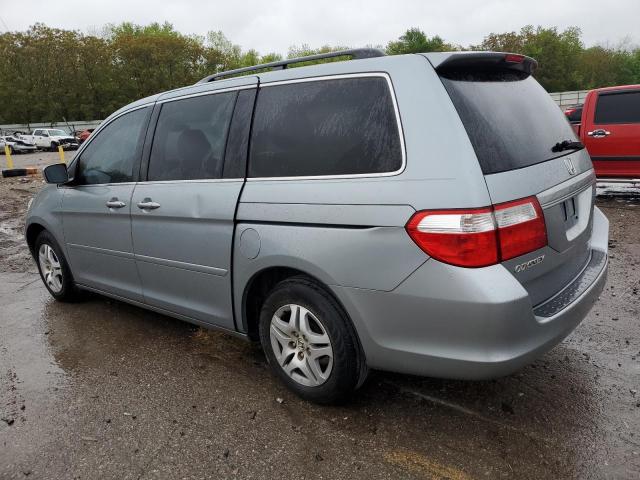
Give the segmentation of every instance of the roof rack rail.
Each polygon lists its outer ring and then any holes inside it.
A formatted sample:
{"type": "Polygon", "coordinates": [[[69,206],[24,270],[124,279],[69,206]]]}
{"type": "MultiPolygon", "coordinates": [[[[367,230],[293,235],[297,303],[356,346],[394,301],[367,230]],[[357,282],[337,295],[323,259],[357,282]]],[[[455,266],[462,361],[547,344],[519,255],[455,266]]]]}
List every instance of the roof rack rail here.
{"type": "Polygon", "coordinates": [[[251,66],[222,72],[210,75],[198,81],[197,84],[206,83],[222,78],[242,73],[265,69],[285,69],[292,64],[337,57],[348,56],[352,59],[361,59],[385,56],[385,54],[382,50],[373,48],[362,48],[358,49],[352,49],[306,56],[251,66]]]}

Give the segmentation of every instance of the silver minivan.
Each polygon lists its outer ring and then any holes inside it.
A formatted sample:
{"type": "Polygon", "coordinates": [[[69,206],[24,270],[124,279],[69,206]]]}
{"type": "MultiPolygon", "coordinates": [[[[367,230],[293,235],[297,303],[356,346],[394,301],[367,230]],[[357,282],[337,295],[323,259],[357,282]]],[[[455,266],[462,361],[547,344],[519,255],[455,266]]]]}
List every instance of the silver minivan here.
{"type": "Polygon", "coordinates": [[[386,56],[377,50],[361,49],[271,63],[212,75],[194,85],[142,99],[113,113],[83,145],[69,166],[51,165],[43,172],[50,185],[39,193],[28,211],[26,239],[48,290],[58,301],[74,300],[80,290],[89,290],[203,326],[220,329],[260,343],[275,374],[291,389],[308,400],[329,403],[346,398],[363,382],[370,368],[437,377],[480,379],[510,374],[557,344],[581,322],[604,287],[607,272],[608,220],[594,204],[595,178],[591,160],[558,107],[532,76],[537,62],[525,56],[493,52],[437,53],[386,56]],[[332,61],[296,68],[297,63],[326,59],[332,61]]]}

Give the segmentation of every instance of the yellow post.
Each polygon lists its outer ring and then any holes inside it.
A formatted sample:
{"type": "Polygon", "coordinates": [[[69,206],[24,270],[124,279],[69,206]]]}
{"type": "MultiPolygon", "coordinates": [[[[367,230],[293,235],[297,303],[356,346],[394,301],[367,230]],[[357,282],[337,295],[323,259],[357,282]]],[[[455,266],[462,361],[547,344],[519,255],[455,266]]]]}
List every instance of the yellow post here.
{"type": "Polygon", "coordinates": [[[66,163],[65,158],[63,147],[60,144],[58,147],[58,151],[61,163],[66,163]]]}
{"type": "Polygon", "coordinates": [[[9,146],[5,144],[5,147],[4,147],[7,164],[8,169],[13,169],[14,167],[9,146]]]}

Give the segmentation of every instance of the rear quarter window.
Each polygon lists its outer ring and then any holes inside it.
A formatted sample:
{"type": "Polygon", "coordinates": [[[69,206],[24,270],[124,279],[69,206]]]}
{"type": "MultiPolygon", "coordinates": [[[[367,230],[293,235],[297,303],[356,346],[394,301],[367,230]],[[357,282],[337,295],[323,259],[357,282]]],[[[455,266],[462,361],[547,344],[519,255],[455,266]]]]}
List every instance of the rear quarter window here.
{"type": "Polygon", "coordinates": [[[618,91],[620,92],[600,93],[598,97],[594,119],[594,124],[613,124],[640,123],[640,91],[618,91]]]}
{"type": "Polygon", "coordinates": [[[376,76],[309,81],[262,87],[258,95],[252,135],[249,169],[249,177],[280,177],[373,174],[395,172],[402,168],[403,159],[399,126],[389,84],[386,78],[376,76]]]}

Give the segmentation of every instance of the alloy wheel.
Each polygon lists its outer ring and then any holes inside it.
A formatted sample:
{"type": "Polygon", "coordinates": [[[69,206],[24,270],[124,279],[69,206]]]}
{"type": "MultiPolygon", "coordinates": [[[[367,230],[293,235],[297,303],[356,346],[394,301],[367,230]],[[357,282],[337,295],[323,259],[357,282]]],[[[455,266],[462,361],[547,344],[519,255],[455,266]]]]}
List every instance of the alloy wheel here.
{"type": "Polygon", "coordinates": [[[333,365],[333,350],[329,336],[325,328],[316,316],[309,310],[301,305],[293,304],[288,304],[279,308],[272,317],[269,331],[271,344],[274,354],[279,365],[290,378],[302,385],[313,387],[321,385],[329,378],[333,365]]]}
{"type": "Polygon", "coordinates": [[[63,286],[63,277],[61,264],[55,252],[51,246],[43,242],[39,249],[38,261],[45,282],[50,289],[55,293],[61,293],[63,286]]]}

